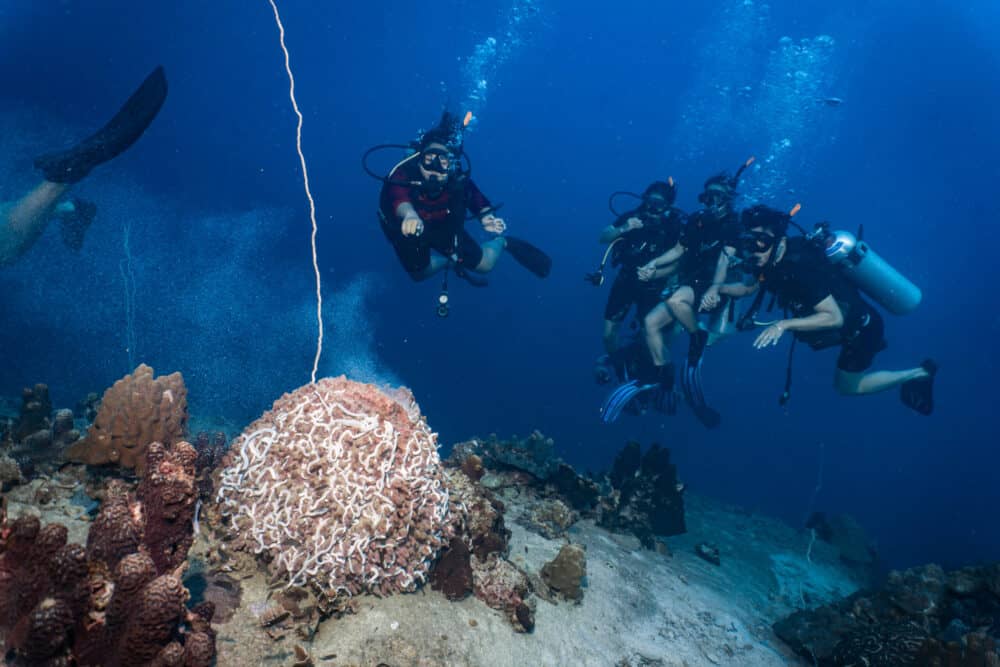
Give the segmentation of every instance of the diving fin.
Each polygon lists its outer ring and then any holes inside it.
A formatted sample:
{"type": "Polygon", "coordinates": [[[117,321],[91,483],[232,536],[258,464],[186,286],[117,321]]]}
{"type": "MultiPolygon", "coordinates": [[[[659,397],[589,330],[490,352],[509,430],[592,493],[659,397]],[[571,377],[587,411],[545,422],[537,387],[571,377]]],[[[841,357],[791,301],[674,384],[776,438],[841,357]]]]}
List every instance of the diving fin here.
{"type": "Polygon", "coordinates": [[[701,377],[701,361],[700,357],[695,365],[690,363],[690,359],[685,361],[681,376],[681,386],[686,401],[691,408],[696,418],[707,428],[712,429],[718,427],[721,423],[721,415],[707,404],[704,394],[701,377]]]}
{"type": "Polygon", "coordinates": [[[612,423],[616,421],[623,411],[633,400],[640,393],[658,386],[654,384],[641,384],[636,380],[632,380],[619,386],[609,394],[601,408],[601,419],[603,423],[612,423]]]}
{"type": "Polygon", "coordinates": [[[552,261],[550,257],[538,248],[523,240],[515,237],[505,236],[506,249],[514,259],[524,267],[539,277],[544,278],[548,276],[551,270],[552,261]]]}
{"type": "Polygon", "coordinates": [[[691,406],[695,416],[706,428],[711,429],[717,428],[721,423],[722,419],[720,413],[707,405],[691,406]]]}
{"type": "Polygon", "coordinates": [[[139,139],[155,118],[166,99],[167,83],[163,67],[159,66],[150,74],[110,121],[94,134],[69,149],[44,155],[36,159],[34,164],[49,182],[70,184],[80,181],[96,166],[108,161],[125,151],[139,139]]]}
{"type": "Polygon", "coordinates": [[[931,415],[934,409],[933,392],[934,379],[938,368],[936,362],[928,358],[921,365],[928,374],[924,377],[907,381],[900,386],[900,396],[903,403],[908,407],[925,416],[931,415]]]}

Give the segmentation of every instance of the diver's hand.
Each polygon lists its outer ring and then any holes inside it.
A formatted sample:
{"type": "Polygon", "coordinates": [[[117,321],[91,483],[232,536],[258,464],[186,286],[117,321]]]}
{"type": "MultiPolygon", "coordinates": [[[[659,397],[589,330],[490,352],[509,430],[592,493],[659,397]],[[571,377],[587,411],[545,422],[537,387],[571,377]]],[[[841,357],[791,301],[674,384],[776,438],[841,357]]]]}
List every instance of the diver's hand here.
{"type": "Polygon", "coordinates": [[[422,234],[424,229],[423,221],[417,216],[413,215],[405,216],[402,222],[401,229],[404,236],[418,236],[422,234]]]}
{"type": "Polygon", "coordinates": [[[503,233],[506,229],[506,225],[504,220],[491,214],[487,214],[480,219],[483,229],[490,233],[499,234],[503,233]]]}
{"type": "Polygon", "coordinates": [[[643,224],[640,218],[634,216],[627,219],[625,227],[625,231],[629,231],[643,228],[643,224]]]}
{"type": "Polygon", "coordinates": [[[761,349],[770,346],[776,345],[785,331],[784,322],[780,321],[767,327],[757,338],[754,343],[755,349],[761,349]]]}
{"type": "Polygon", "coordinates": [[[705,293],[700,303],[700,311],[710,311],[717,307],[720,302],[720,288],[716,285],[712,285],[705,293]]]}
{"type": "Polygon", "coordinates": [[[637,276],[639,280],[645,282],[651,280],[655,276],[656,268],[651,262],[637,268],[637,276]]]}

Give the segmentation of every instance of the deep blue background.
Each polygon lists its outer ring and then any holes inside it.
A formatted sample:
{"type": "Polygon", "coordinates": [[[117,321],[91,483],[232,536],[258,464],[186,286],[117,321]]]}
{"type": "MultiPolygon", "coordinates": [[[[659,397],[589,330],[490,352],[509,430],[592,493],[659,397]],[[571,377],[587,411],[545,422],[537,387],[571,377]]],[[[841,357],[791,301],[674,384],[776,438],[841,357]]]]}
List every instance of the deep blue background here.
{"type": "MultiPolygon", "coordinates": [[[[333,3],[290,0],[281,5],[305,124],[304,141],[319,218],[320,267],[331,294],[362,273],[373,286],[348,336],[371,337],[380,363],[413,389],[432,425],[448,444],[475,434],[546,432],[566,459],[585,468],[603,469],[628,438],[670,446],[688,487],[801,524],[821,474],[815,508],[856,514],[894,566],[934,560],[951,565],[1000,558],[992,376],[997,372],[996,245],[1000,47],[988,28],[1000,19],[991,1],[924,3],[918,14],[908,2],[774,2],[751,39],[740,40],[726,20],[745,3],[618,2],[537,2],[538,15],[516,28],[525,40],[498,69],[468,147],[480,187],[501,202],[511,230],[550,250],[557,268],[543,283],[506,260],[483,292],[453,285],[453,315],[446,321],[433,316],[437,282],[413,286],[399,268],[374,219],[378,185],[359,170],[359,156],[372,143],[404,142],[435,121],[443,103],[464,98],[460,67],[477,44],[497,30],[508,4],[495,2],[333,3]],[[605,294],[580,280],[598,261],[597,231],[609,221],[605,196],[671,174],[681,183],[680,206],[690,209],[703,178],[763,150],[762,110],[748,103],[746,128],[710,139],[687,136],[678,120],[720,72],[705,70],[711,54],[740,45],[727,65],[749,77],[762,77],[780,36],[813,37],[822,33],[836,39],[827,92],[845,103],[810,112],[811,129],[785,174],[791,188],[769,203],[804,202],[803,222],[830,219],[850,229],[863,222],[870,242],[925,289],[923,307],[907,318],[888,318],[889,349],[877,359],[885,367],[911,366],[930,354],[941,362],[937,412],[927,420],[902,408],[895,393],[863,399],[841,399],[830,389],[834,353],[798,354],[793,400],[786,414],[775,404],[784,376],[785,351],[754,352],[746,336],[709,351],[705,385],[726,419],[721,429],[708,433],[684,412],[676,418],[628,418],[604,428],[596,418],[603,391],[591,381],[605,294]],[[702,157],[677,158],[687,142],[703,147],[702,157]]],[[[80,186],[104,207],[81,257],[65,253],[52,230],[20,266],[0,272],[7,310],[0,336],[0,394],[16,395],[25,384],[48,381],[62,406],[108,385],[128,370],[121,339],[121,225],[131,221],[138,278],[137,353],[159,371],[181,370],[189,380],[192,410],[246,423],[281,393],[307,382],[313,351],[308,216],[294,143],[294,119],[271,7],[265,2],[86,3],[69,0],[4,9],[3,112],[32,126],[22,136],[56,144],[100,124],[151,67],[165,64],[171,88],[167,106],[139,146],[80,186]]],[[[9,164],[3,197],[13,199],[28,183],[32,147],[7,120],[9,164]]],[[[326,320],[335,332],[341,325],[334,298],[326,320]]],[[[327,355],[350,355],[344,338],[327,355]]]]}

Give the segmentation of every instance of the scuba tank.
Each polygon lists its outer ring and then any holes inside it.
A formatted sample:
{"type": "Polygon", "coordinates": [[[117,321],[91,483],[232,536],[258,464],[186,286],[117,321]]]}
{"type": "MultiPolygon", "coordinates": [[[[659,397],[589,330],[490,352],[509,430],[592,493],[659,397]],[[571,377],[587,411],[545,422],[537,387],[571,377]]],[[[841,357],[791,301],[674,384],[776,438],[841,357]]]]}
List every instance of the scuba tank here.
{"type": "Polygon", "coordinates": [[[888,263],[865,242],[849,232],[842,230],[830,231],[828,223],[820,223],[812,236],[818,238],[826,257],[833,265],[838,267],[843,275],[865,293],[894,315],[903,315],[913,311],[921,303],[922,293],[918,287],[888,263]]]}

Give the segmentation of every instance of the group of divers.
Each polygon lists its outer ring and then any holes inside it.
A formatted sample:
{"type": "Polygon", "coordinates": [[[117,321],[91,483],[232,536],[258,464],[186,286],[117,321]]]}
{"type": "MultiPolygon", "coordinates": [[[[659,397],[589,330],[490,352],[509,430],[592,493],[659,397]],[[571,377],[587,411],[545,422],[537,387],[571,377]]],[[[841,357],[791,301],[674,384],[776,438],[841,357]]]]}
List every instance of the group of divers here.
{"type": "MultiPolygon", "coordinates": [[[[879,256],[857,235],[820,223],[808,232],[794,221],[800,205],[787,212],[760,204],[736,211],[737,186],[752,157],[733,174],[722,172],[707,179],[698,198],[702,208],[688,214],[674,206],[678,190],[673,178],[651,182],[641,194],[614,192],[608,201],[615,220],[600,232],[599,241],[608,246],[599,268],[585,279],[602,287],[609,264],[617,268],[604,311],[603,339],[606,352],[596,361],[595,378],[600,384],[616,383],[600,410],[603,422],[614,422],[623,412],[644,413],[651,409],[674,415],[681,396],[704,426],[712,429],[722,422],[719,413],[708,404],[702,385],[702,363],[707,347],[735,332],[760,329],[753,346],[758,349],[777,345],[788,331],[792,340],[782,404],[790,397],[792,352],[797,340],[817,349],[839,347],[834,384],[842,395],[863,395],[899,387],[902,403],[923,415],[932,414],[936,363],[929,358],[916,367],[897,371],[870,371],[876,355],[886,347],[883,318],[861,293],[896,315],[910,312],[921,302],[921,291],[879,256]],[[669,343],[676,328],[689,334],[677,392],[669,343]],[[633,308],[640,333],[620,341],[619,330],[633,308]],[[621,196],[634,197],[638,204],[622,213],[614,207],[621,196]]],[[[367,173],[382,182],[379,206],[380,227],[407,273],[417,282],[444,273],[437,314],[448,315],[448,271],[480,287],[504,251],[540,278],[551,272],[550,257],[530,243],[508,234],[492,203],[474,183],[463,137],[472,114],[460,119],[445,111],[438,124],[408,144],[382,144],[369,149],[361,160],[367,173]],[[406,150],[406,156],[382,176],[367,165],[370,154],[386,148],[406,150]],[[493,238],[480,245],[465,228],[465,223],[476,218],[493,238]]]]}
{"type": "MultiPolygon", "coordinates": [[[[600,242],[609,245],[599,269],[586,279],[603,286],[608,263],[618,268],[604,311],[604,354],[597,363],[596,378],[603,385],[618,380],[601,409],[603,421],[613,422],[626,410],[641,413],[653,408],[672,415],[679,401],[668,343],[675,328],[683,328],[690,338],[680,374],[680,393],[700,421],[710,428],[720,424],[720,415],[708,405],[700,378],[705,348],[732,332],[760,328],[753,346],[759,349],[775,345],[788,333],[817,350],[840,346],[834,385],[842,395],[872,394],[899,386],[903,403],[924,416],[932,413],[936,364],[930,358],[915,368],[896,371],[870,371],[875,356],[886,347],[882,317],[861,292],[894,314],[910,313],[921,301],[921,291],[883,260],[860,237],[822,223],[807,233],[793,220],[798,205],[790,213],[758,204],[738,212],[735,207],[738,182],[750,159],[733,175],[722,173],[708,178],[698,199],[702,207],[689,215],[674,206],[678,189],[672,179],[654,181],[639,195],[617,191],[608,202],[616,220],[600,232],[600,242]],[[620,343],[617,331],[634,305],[642,333],[620,343]],[[613,204],[623,195],[632,195],[638,202],[634,208],[618,214],[613,204]],[[737,315],[739,300],[749,303],[737,315]]],[[[448,315],[448,273],[481,287],[504,251],[540,278],[550,275],[551,259],[533,244],[508,234],[495,206],[474,183],[463,139],[472,115],[460,119],[445,111],[437,124],[407,144],[383,144],[367,150],[362,160],[365,171],[382,183],[379,204],[380,227],[407,273],[416,281],[443,275],[437,314],[448,315]],[[385,174],[378,174],[367,165],[370,155],[385,148],[403,149],[406,155],[385,174]],[[479,244],[464,226],[473,218],[494,238],[479,244]]],[[[78,251],[97,207],[67,193],[93,169],[122,153],[136,142],[154,120],[167,97],[167,82],[162,66],[153,71],[106,125],[76,145],[35,159],[44,179],[20,199],[0,208],[0,267],[16,262],[36,242],[51,219],[59,219],[64,243],[78,251]]],[[[783,400],[788,398],[791,375],[791,352],[783,400]]]]}

